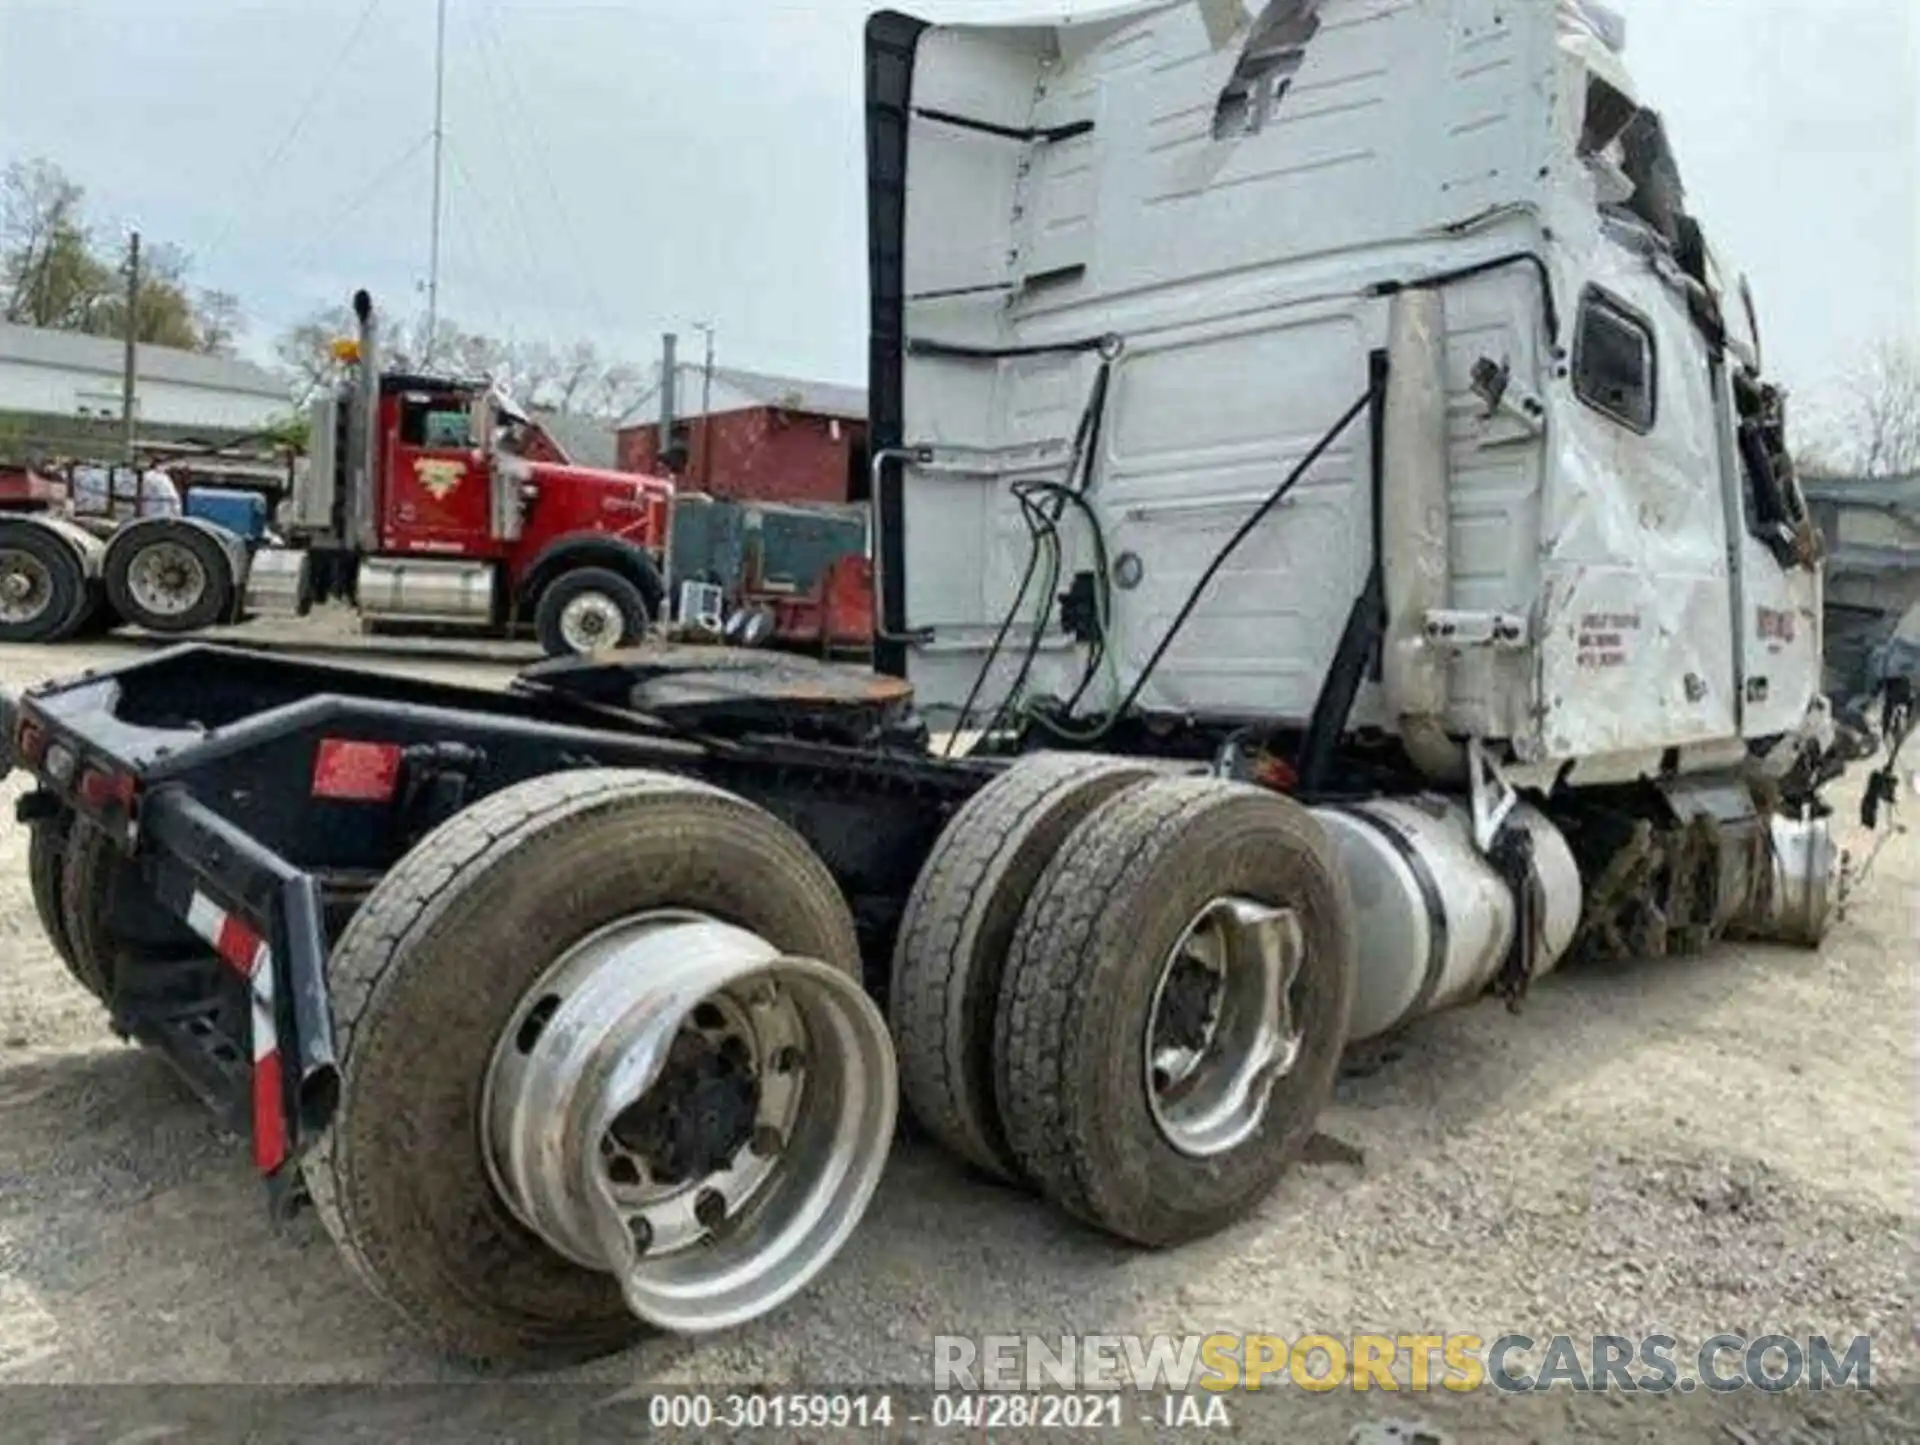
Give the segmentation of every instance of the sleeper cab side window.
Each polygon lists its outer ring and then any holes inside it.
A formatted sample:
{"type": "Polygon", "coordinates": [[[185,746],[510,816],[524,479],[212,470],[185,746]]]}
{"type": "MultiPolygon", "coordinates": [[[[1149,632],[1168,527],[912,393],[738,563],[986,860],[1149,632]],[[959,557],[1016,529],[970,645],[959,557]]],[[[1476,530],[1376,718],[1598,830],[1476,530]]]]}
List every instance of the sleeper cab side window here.
{"type": "Polygon", "coordinates": [[[1573,377],[1576,394],[1585,404],[1640,434],[1652,432],[1656,415],[1656,353],[1652,329],[1643,318],[1603,291],[1590,288],[1582,299],[1573,362],[1573,377]]]}
{"type": "Polygon", "coordinates": [[[471,424],[466,408],[440,399],[408,397],[402,407],[400,428],[402,444],[427,449],[460,449],[469,445],[471,424]]]}

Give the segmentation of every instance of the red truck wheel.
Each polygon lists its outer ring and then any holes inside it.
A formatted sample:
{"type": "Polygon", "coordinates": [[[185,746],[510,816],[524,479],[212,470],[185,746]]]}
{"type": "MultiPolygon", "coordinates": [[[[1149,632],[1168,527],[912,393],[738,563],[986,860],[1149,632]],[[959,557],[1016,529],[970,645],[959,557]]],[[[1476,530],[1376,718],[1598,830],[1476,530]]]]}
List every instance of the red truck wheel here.
{"type": "Polygon", "coordinates": [[[85,601],[86,580],[80,561],[73,549],[50,531],[28,525],[0,527],[0,643],[43,643],[61,640],[77,619],[85,601]]]}
{"type": "Polygon", "coordinates": [[[639,587],[625,577],[605,568],[587,567],[562,574],[542,592],[535,614],[536,633],[543,649],[548,656],[561,657],[635,645],[644,638],[650,619],[648,604],[639,587]]]}
{"type": "Polygon", "coordinates": [[[212,534],[191,521],[167,519],[136,524],[109,545],[104,570],[105,589],[114,611],[132,624],[152,632],[168,634],[192,632],[231,620],[237,582],[229,555],[212,534]]]}

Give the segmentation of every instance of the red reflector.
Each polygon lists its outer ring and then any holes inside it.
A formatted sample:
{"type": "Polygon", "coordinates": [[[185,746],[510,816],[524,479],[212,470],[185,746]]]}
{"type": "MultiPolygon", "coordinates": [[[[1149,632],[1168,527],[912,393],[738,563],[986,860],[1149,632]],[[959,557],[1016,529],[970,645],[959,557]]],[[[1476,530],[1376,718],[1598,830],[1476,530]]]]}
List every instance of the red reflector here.
{"type": "Polygon", "coordinates": [[[243,919],[229,912],[222,921],[215,944],[216,950],[222,960],[244,977],[252,977],[262,944],[261,936],[243,919]]]}
{"type": "Polygon", "coordinates": [[[95,811],[104,811],[114,808],[124,810],[131,807],[137,790],[136,780],[131,774],[112,773],[89,768],[82,775],[78,790],[79,798],[84,805],[95,811]]]}
{"type": "Polygon", "coordinates": [[[390,802],[396,792],[403,750],[395,744],[323,738],[317,750],[311,788],[313,798],[352,802],[390,802]]]}
{"type": "Polygon", "coordinates": [[[252,1083],[253,1158],[257,1169],[264,1173],[272,1174],[284,1163],[290,1150],[282,1102],[282,1073],[279,1054],[276,1050],[257,1058],[254,1065],[252,1083]]]}

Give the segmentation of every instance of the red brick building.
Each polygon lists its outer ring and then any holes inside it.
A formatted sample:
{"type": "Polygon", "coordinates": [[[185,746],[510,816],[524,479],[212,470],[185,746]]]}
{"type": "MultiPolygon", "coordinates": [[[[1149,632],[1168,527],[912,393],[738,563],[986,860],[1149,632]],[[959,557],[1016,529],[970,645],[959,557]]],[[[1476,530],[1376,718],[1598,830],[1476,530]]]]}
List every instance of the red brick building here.
{"type": "MultiPolygon", "coordinates": [[[[680,465],[675,469],[681,488],[736,500],[841,503],[865,500],[867,491],[866,396],[864,389],[761,374],[730,368],[715,368],[710,384],[700,363],[679,365],[674,412],[680,465]]],[[[621,469],[642,472],[663,472],[659,428],[660,398],[657,385],[636,406],[619,432],[618,455],[621,469]]]]}

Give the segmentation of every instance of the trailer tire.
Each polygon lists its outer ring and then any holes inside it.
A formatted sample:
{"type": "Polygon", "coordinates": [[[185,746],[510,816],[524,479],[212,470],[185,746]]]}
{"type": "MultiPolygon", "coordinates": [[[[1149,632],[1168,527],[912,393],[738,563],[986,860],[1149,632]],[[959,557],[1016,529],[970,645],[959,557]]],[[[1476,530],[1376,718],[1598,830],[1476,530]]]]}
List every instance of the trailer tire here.
{"type": "Polygon", "coordinates": [[[31,825],[28,848],[28,867],[30,888],[36,913],[43,930],[56,953],[79,982],[92,989],[75,964],[75,956],[62,905],[62,881],[67,841],[73,825],[73,815],[64,811],[31,825]]]}
{"type": "Polygon", "coordinates": [[[494,794],[440,826],[390,871],[346,928],[329,962],[329,983],[341,1077],[338,1107],[302,1167],[318,1214],[355,1271],[375,1294],[450,1351],[480,1360],[578,1359],[619,1349],[645,1333],[613,1277],[570,1262],[537,1238],[506,1206],[492,1181],[482,1140],[481,1086],[497,1038],[560,948],[636,910],[671,906],[708,912],[857,978],[861,962],[851,914],[825,866],[798,836],[753,804],[700,782],[645,772],[586,770],[535,779],[494,794]]]}
{"type": "Polygon", "coordinates": [[[239,584],[230,552],[211,531],[189,520],[168,518],[136,523],[109,545],[103,570],[107,599],[115,613],[133,625],[158,634],[188,633],[233,621],[239,584]]]}
{"type": "Polygon", "coordinates": [[[611,570],[598,567],[582,567],[562,573],[542,591],[535,610],[535,630],[543,652],[550,657],[572,656],[609,648],[634,646],[645,637],[652,615],[646,597],[634,582],[611,570]]]}
{"type": "Polygon", "coordinates": [[[23,524],[0,528],[0,643],[52,643],[67,637],[81,620],[86,600],[86,571],[75,549],[49,528],[23,524]]]}
{"type": "MultiPolygon", "coordinates": [[[[1263,1199],[1307,1142],[1332,1090],[1346,1035],[1356,970],[1354,906],[1333,845],[1304,808],[1280,795],[1207,777],[1156,781],[1114,797],[1087,818],[1058,851],[1030,901],[1009,957],[996,1020],[996,1089],[1009,1144],[1033,1183],[1065,1211],[1118,1237],[1152,1247],[1168,1247],[1213,1233],[1243,1217],[1263,1199]],[[1199,921],[1230,899],[1292,911],[1302,944],[1298,971],[1280,993],[1292,1006],[1285,1033],[1300,1043],[1243,1135],[1220,1135],[1213,1150],[1175,1147],[1171,1126],[1160,1123],[1157,1040],[1148,1041],[1163,991],[1199,921]]],[[[1197,1053],[1208,1056],[1229,1015],[1220,1014],[1197,1053]]]]}
{"type": "Polygon", "coordinates": [[[1017,1183],[1021,1171],[1005,1140],[994,1102],[993,1065],[994,1021],[1005,957],[1028,900],[1054,852],[1082,819],[1117,792],[1156,776],[1156,770],[1139,762],[1103,756],[1056,754],[1023,759],[966,802],[943,831],[914,884],[897,937],[888,996],[904,1098],[920,1126],[958,1159],[991,1176],[1017,1183]]]}
{"type": "Polygon", "coordinates": [[[76,978],[98,999],[112,1006],[116,982],[129,960],[180,961],[214,956],[208,944],[162,907],[136,865],[113,838],[86,818],[75,816],[64,843],[59,906],[71,950],[70,967],[76,978]]]}

